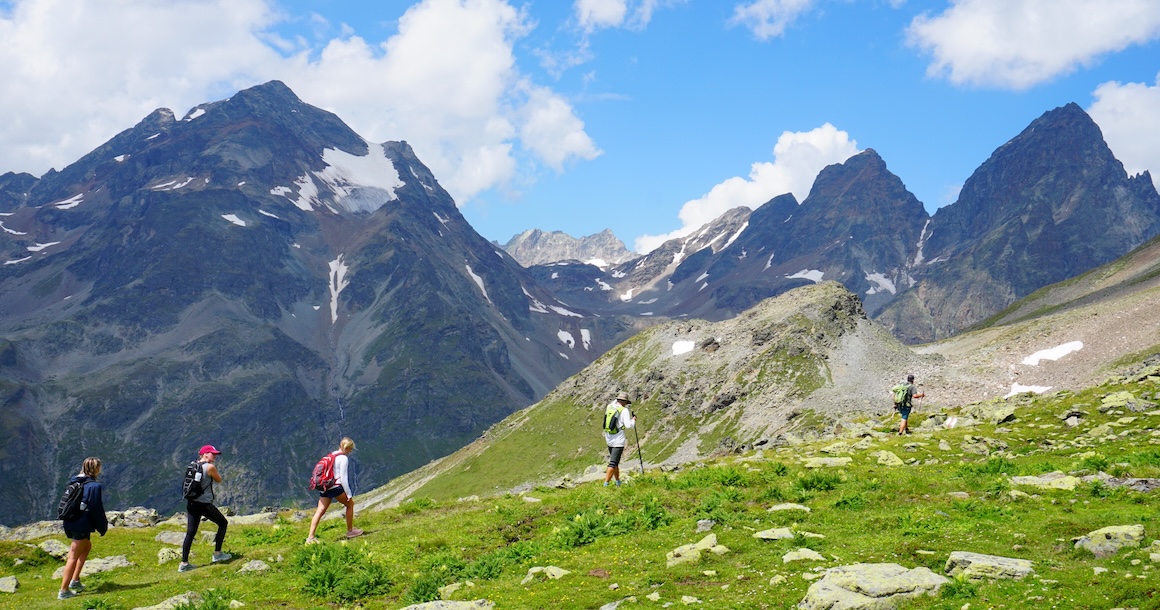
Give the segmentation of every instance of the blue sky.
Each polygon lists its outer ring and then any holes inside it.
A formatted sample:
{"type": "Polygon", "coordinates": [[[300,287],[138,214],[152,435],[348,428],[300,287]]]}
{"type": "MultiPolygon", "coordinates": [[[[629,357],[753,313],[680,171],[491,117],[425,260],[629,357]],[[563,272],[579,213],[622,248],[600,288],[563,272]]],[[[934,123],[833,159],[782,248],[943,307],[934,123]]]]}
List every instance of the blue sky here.
{"type": "Polygon", "coordinates": [[[1090,112],[1130,173],[1160,169],[1160,2],[1145,0],[568,0],[516,2],[501,0],[346,1],[332,0],[91,0],[81,5],[64,0],[0,1],[0,88],[0,112],[11,119],[0,127],[0,170],[35,173],[67,164],[159,106],[178,112],[276,77],[286,82],[305,101],[335,112],[368,140],[407,139],[454,197],[477,232],[502,243],[523,229],[561,230],[580,237],[609,227],[631,247],[643,251],[696,228],[732,206],[756,206],[787,191],[803,199],[819,168],[872,147],[930,211],[951,202],[964,180],[998,147],[1047,110],[1074,101],[1090,112]]]}

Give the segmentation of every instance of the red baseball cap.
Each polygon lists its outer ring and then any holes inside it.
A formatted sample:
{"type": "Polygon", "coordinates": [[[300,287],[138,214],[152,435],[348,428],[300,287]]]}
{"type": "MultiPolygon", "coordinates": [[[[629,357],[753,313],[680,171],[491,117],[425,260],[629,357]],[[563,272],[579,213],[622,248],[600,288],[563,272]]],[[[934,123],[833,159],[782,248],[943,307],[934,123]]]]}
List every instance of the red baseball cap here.
{"type": "Polygon", "coordinates": [[[207,453],[218,454],[222,453],[212,445],[207,444],[201,447],[199,451],[199,456],[207,453]]]}

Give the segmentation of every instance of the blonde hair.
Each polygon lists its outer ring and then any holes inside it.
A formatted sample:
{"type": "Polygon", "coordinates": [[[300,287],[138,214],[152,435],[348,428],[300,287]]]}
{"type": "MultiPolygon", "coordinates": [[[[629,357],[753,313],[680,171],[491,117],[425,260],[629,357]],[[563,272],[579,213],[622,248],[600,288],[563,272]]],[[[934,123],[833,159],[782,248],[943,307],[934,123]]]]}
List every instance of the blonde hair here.
{"type": "Polygon", "coordinates": [[[88,457],[83,461],[82,470],[83,474],[93,478],[97,477],[101,470],[102,462],[98,457],[88,457]]]}
{"type": "Polygon", "coordinates": [[[349,437],[345,437],[340,441],[339,448],[342,451],[353,451],[355,448],[355,444],[353,440],[349,437]]]}

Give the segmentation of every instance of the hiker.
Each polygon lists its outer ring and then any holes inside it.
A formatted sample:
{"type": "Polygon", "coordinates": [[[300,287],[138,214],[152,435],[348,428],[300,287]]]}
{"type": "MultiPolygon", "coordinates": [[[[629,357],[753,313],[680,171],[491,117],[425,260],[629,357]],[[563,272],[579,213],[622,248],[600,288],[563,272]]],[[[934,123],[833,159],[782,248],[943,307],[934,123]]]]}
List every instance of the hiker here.
{"type": "Polygon", "coordinates": [[[615,478],[615,486],[621,486],[619,463],[626,445],[626,437],[624,430],[634,428],[636,418],[627,407],[631,402],[626,391],[620,391],[617,395],[615,400],[607,406],[604,419],[604,435],[609,454],[609,461],[603,486],[608,486],[611,480],[615,478]]]}
{"type": "Polygon", "coordinates": [[[178,571],[185,572],[198,567],[189,561],[190,550],[201,521],[203,517],[217,525],[217,533],[214,540],[215,549],[212,556],[212,562],[217,563],[227,561],[232,558],[232,554],[221,552],[226,534],[228,522],[226,518],[214,504],[214,483],[220,483],[223,479],[215,464],[216,458],[221,452],[212,445],[205,445],[200,448],[198,461],[201,473],[201,492],[187,500],[187,522],[186,533],[182,548],[182,555],[178,571]]]}
{"type": "Polygon", "coordinates": [[[895,395],[895,409],[899,412],[901,419],[898,435],[910,434],[908,426],[908,419],[913,406],[912,399],[924,397],[924,393],[916,393],[916,387],[914,384],[914,374],[907,375],[907,383],[897,386],[892,390],[895,395]]]}
{"type": "Polygon", "coordinates": [[[341,440],[337,451],[331,452],[333,459],[333,470],[334,484],[330,488],[320,491],[320,496],[317,508],[311,522],[306,544],[313,544],[319,542],[315,535],[322,516],[326,513],[333,500],[337,501],[345,506],[345,517],[347,529],[346,538],[352,538],[362,535],[364,531],[353,526],[354,514],[354,495],[349,479],[349,456],[355,448],[355,444],[353,440],[347,437],[341,440]]]}
{"type": "Polygon", "coordinates": [[[64,569],[58,599],[62,600],[71,598],[83,591],[84,587],[80,580],[83,568],[92,546],[91,533],[95,531],[104,537],[108,528],[108,521],[104,510],[101,484],[96,480],[101,471],[102,461],[95,457],[88,457],[83,461],[81,473],[74,476],[69,482],[83,482],[83,491],[81,497],[81,512],[79,517],[63,521],[64,534],[71,540],[71,544],[64,569]]]}

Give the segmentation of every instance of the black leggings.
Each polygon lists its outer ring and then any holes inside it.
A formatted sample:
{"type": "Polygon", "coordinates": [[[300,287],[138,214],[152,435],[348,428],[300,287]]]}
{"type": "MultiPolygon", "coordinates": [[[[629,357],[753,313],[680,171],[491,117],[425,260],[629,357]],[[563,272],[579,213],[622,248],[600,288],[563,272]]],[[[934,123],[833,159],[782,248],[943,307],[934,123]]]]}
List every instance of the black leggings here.
{"type": "Polygon", "coordinates": [[[185,538],[182,547],[182,562],[188,562],[189,554],[202,517],[206,518],[216,524],[218,528],[215,538],[215,552],[221,552],[226,533],[228,521],[217,508],[210,503],[187,501],[187,525],[185,538]]]}

